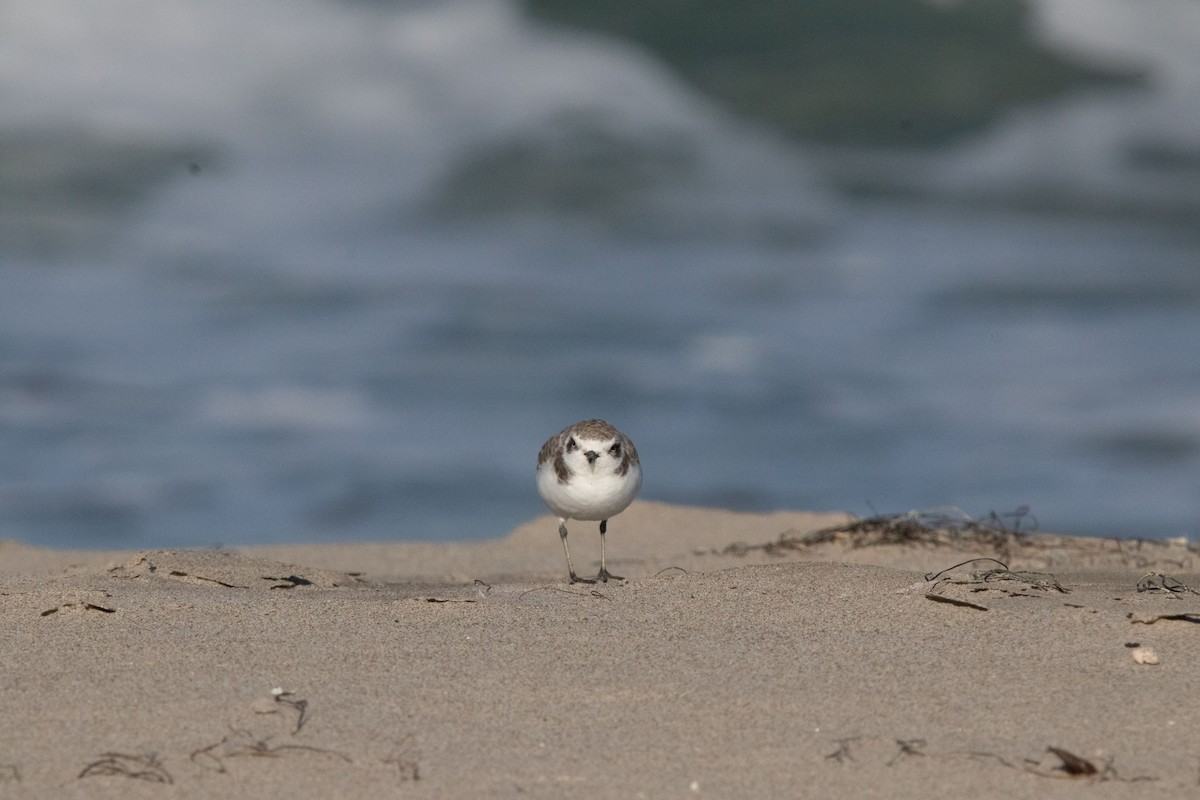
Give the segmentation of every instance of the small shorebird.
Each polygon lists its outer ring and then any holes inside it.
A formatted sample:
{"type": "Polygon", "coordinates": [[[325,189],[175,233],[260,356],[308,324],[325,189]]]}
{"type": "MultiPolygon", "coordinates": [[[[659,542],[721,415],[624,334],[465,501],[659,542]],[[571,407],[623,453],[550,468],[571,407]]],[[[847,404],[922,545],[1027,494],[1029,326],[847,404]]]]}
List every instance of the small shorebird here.
{"type": "Polygon", "coordinates": [[[563,546],[571,582],[593,582],[624,579],[607,571],[605,561],[605,537],[608,520],[628,507],[641,488],[642,476],[637,450],[627,437],[606,421],[590,418],[570,426],[548,439],[539,450],[537,470],[537,489],[543,501],[559,519],[559,533],[563,546]],[[567,543],[567,519],[598,521],[601,540],[600,571],[595,579],[579,579],[573,567],[567,543]]]}

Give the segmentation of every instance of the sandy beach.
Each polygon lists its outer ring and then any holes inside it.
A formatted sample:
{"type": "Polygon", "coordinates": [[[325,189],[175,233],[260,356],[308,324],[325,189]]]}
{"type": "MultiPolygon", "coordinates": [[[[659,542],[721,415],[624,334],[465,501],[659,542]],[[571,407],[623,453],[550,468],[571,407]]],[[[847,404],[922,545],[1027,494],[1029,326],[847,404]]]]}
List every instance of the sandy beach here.
{"type": "MultiPolygon", "coordinates": [[[[897,519],[870,526],[841,515],[791,512],[758,515],[639,502],[609,524],[609,566],[628,580],[604,585],[568,584],[554,519],[540,517],[497,541],[256,547],[231,551],[63,552],[0,541],[0,798],[286,797],[293,798],[475,797],[720,798],[823,797],[1126,798],[1138,793],[1200,794],[1200,603],[1197,553],[1185,543],[1067,537],[982,526],[947,530],[897,519]]],[[[599,542],[593,526],[574,523],[570,546],[582,573],[594,574],[599,542]]]]}

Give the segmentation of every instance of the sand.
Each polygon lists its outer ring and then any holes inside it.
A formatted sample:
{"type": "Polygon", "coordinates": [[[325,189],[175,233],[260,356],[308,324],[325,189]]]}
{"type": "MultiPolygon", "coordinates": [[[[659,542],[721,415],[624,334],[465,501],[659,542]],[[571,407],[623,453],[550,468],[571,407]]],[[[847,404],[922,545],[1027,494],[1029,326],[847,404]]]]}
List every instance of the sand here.
{"type": "MultiPolygon", "coordinates": [[[[0,542],[0,797],[561,798],[973,797],[980,798],[1130,797],[1136,792],[1200,795],[1200,596],[1195,553],[1184,542],[1148,543],[1053,536],[917,540],[883,545],[844,535],[820,544],[771,550],[760,546],[847,522],[843,515],[794,513],[755,515],[639,502],[609,524],[610,567],[629,580],[604,586],[568,585],[553,518],[533,520],[502,540],[478,543],[255,547],[233,551],[60,552],[0,542]],[[1006,563],[976,562],[929,581],[925,576],[977,556],[1006,563]]],[[[591,525],[574,524],[571,549],[579,564],[594,571],[599,539],[591,525]]]]}

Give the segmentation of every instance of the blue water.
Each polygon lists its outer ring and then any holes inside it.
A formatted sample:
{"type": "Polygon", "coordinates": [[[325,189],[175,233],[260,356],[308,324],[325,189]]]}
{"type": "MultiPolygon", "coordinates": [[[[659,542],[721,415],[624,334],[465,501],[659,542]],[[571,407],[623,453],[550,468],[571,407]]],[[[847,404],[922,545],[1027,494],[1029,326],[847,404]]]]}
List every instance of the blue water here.
{"type": "MultiPolygon", "coordinates": [[[[634,438],[644,459],[644,498],[754,510],[784,508],[886,512],[955,504],[976,515],[1030,505],[1044,530],[1151,537],[1200,535],[1200,175],[1194,111],[1200,28],[1147,25],[1144,58],[1161,57],[1161,80],[1137,92],[1087,94],[1019,112],[998,129],[936,154],[841,153],[790,142],[707,104],[646,54],[614,42],[534,25],[504,2],[434,2],[400,6],[307,2],[243,4],[115,2],[90,18],[64,3],[21,0],[0,13],[9,41],[0,130],[0,537],[53,546],[126,547],[498,536],[543,511],[532,484],[535,455],[544,438],[581,417],[605,416],[634,438]],[[1146,142],[1179,158],[1138,167],[1127,155],[1146,142]]],[[[1105,38],[1092,28],[1079,45],[1103,49],[1105,38]]],[[[1046,36],[1071,35],[1049,13],[1046,36]]]]}

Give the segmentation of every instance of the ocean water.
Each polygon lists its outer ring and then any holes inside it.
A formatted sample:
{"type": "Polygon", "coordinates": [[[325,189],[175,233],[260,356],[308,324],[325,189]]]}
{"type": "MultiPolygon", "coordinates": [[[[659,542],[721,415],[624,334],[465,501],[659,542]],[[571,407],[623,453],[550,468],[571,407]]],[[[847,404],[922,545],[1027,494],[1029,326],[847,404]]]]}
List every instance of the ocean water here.
{"type": "Polygon", "coordinates": [[[51,546],[116,548],[379,539],[474,539],[498,536],[544,511],[533,487],[534,460],[542,440],[574,420],[603,415],[638,443],[648,499],[755,510],[786,508],[881,513],[953,504],[976,516],[1029,505],[1044,530],[1150,537],[1200,536],[1200,6],[1190,2],[1040,2],[1032,21],[1039,42],[1093,59],[1136,64],[1151,77],[1140,87],[1088,88],[1006,110],[999,122],[936,151],[857,150],[793,141],[700,95],[645,48],[536,20],[502,0],[410,2],[116,0],[90,12],[61,0],[18,0],[0,9],[0,538],[51,546]]]}

